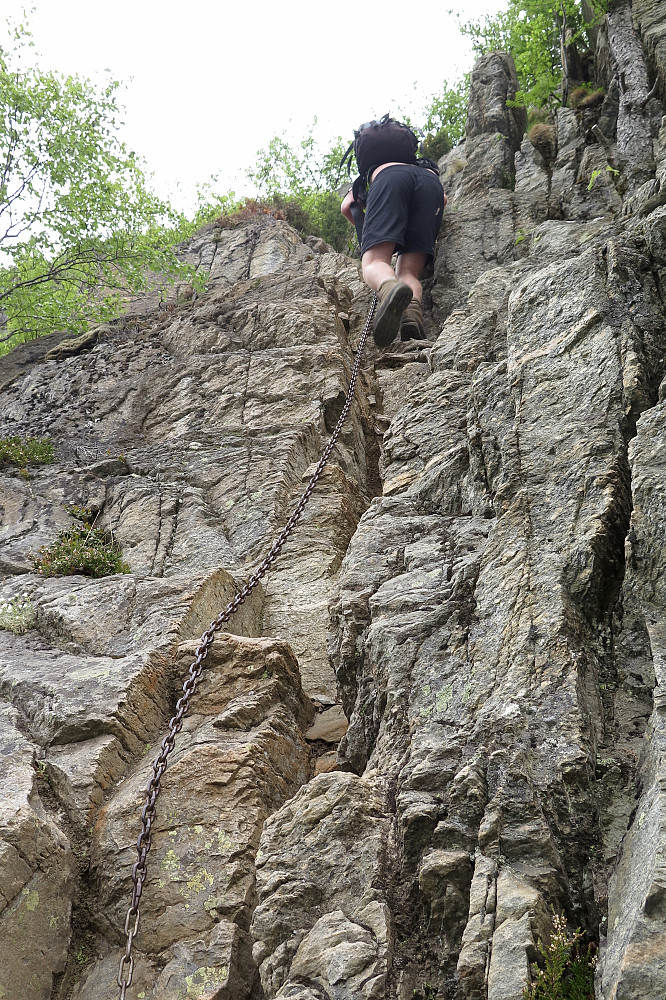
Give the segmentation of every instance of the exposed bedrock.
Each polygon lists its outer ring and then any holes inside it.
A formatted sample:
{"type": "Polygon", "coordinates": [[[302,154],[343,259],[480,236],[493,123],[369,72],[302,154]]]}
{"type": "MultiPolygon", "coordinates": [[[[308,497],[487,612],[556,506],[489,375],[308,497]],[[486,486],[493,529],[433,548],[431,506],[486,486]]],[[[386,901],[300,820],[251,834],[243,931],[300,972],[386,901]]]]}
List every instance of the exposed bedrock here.
{"type": "MultiPolygon", "coordinates": [[[[136,973],[146,997],[162,1000],[183,997],[189,983],[195,996],[248,997],[257,987],[247,927],[255,901],[254,861],[263,822],[310,777],[309,751],[303,735],[314,714],[311,702],[302,693],[296,660],[288,646],[278,641],[221,636],[208,655],[208,667],[179,739],[166,777],[150,854],[151,879],[142,904],[142,948],[150,956],[139,960],[136,973]]],[[[118,971],[117,953],[128,904],[128,885],[137,850],[126,832],[137,824],[154,756],[151,752],[135,765],[116,793],[99,811],[92,833],[89,886],[99,908],[95,916],[96,948],[111,953],[90,967],[71,996],[99,999],[108,996],[118,971]]],[[[193,660],[197,642],[182,644],[175,663],[183,675],[193,660]]]]}
{"type": "MultiPolygon", "coordinates": [[[[610,760],[627,778],[635,777],[635,740],[643,735],[649,713],[650,674],[639,677],[630,715],[617,716],[608,692],[619,685],[613,612],[621,585],[632,498],[626,445],[635,417],[655,399],[655,379],[663,368],[663,324],[651,259],[629,244],[613,239],[565,261],[546,259],[491,275],[495,298],[505,309],[506,359],[466,370],[465,354],[477,355],[470,315],[452,314],[431,354],[433,372],[394,420],[385,440],[384,464],[387,493],[366,512],[344,562],[338,617],[338,675],[352,719],[341,749],[344,761],[356,772],[375,767],[395,790],[395,813],[402,853],[393,888],[404,919],[404,995],[423,981],[424,941],[428,941],[427,980],[468,997],[519,996],[551,906],[563,909],[573,921],[595,931],[605,914],[608,867],[616,858],[618,830],[606,833],[605,809],[619,810],[632,781],[612,781],[610,760]],[[640,314],[631,323],[623,300],[633,282],[642,287],[640,314]],[[432,921],[446,929],[434,944],[432,921]]],[[[481,280],[469,299],[472,307],[486,284],[481,280]]]]}
{"type": "MultiPolygon", "coordinates": [[[[345,326],[354,322],[353,299],[361,287],[358,265],[314,241],[311,248],[283,223],[260,217],[236,230],[208,229],[189,249],[211,272],[207,292],[194,302],[135,300],[124,318],[67,347],[47,342],[3,359],[2,434],[51,435],[57,462],[23,477],[6,468],[1,476],[3,598],[27,594],[36,610],[35,628],[23,636],[0,630],[4,762],[17,787],[2,805],[1,988],[16,1000],[55,997],[85,996],[107,995],[128,901],[132,846],[138,834],[140,793],[168,721],[187,665],[173,655],[178,644],[198,637],[255,567],[302,492],[343,404],[353,358],[345,326]],[[86,508],[119,542],[132,573],[97,580],[81,577],[44,579],[34,572],[33,556],[61,530],[75,522],[76,508],[86,508]],[[25,956],[23,927],[33,928],[43,954],[25,956]]],[[[225,972],[225,988],[250,996],[256,979],[247,932],[253,897],[253,856],[263,820],[309,776],[329,743],[303,741],[316,707],[339,712],[334,674],[326,655],[327,608],[350,536],[378,483],[376,434],[370,420],[365,390],[278,567],[230,622],[230,631],[247,636],[281,634],[292,646],[271,640],[260,666],[246,675],[251,692],[229,694],[224,726],[241,736],[180,735],[197,746],[194,782],[198,782],[208,752],[211,772],[227,766],[235,793],[233,824],[244,855],[233,873],[226,868],[237,850],[229,832],[200,818],[211,788],[206,784],[197,803],[188,794],[188,774],[160,819],[151,856],[186,911],[191,899],[210,907],[188,924],[172,901],[153,896],[143,947],[152,957],[137,965],[160,996],[178,996],[185,976],[201,991],[225,972]],[[219,848],[215,865],[194,860],[210,853],[210,842],[219,848]],[[301,677],[308,696],[294,716],[291,689],[302,702],[301,677]],[[185,860],[169,864],[175,835],[185,860]],[[175,928],[166,931],[161,909],[174,912],[175,928]],[[269,679],[289,664],[283,686],[269,679]],[[211,903],[211,877],[221,904],[211,903]],[[182,822],[167,819],[182,808],[182,822]],[[282,686],[288,698],[280,711],[282,686]]],[[[201,724],[205,733],[217,735],[218,717],[201,724]]]]}
{"type": "MultiPolygon", "coordinates": [[[[600,977],[603,997],[660,997],[666,989],[665,916],[666,870],[664,864],[666,818],[664,795],[666,776],[666,736],[664,728],[665,648],[664,613],[664,502],[666,483],[663,425],[663,395],[660,390],[660,403],[641,417],[630,450],[634,506],[626,546],[626,575],[617,613],[617,668],[619,685],[615,698],[614,711],[626,734],[621,749],[639,762],[628,832],[621,843],[621,852],[609,884],[608,936],[602,958],[600,977]],[[643,725],[637,721],[652,709],[644,740],[638,740],[643,725]],[[645,696],[652,687],[652,700],[645,696]]],[[[620,785],[620,768],[627,772],[626,761],[614,751],[606,765],[609,782],[620,785]]],[[[623,828],[616,821],[607,834],[607,852],[613,857],[623,828]]]]}
{"type": "MultiPolygon", "coordinates": [[[[141,906],[130,1000],[362,1000],[519,1000],[556,910],[598,950],[597,1000],[662,1000],[666,992],[666,851],[664,699],[664,377],[666,373],[666,127],[662,127],[664,3],[620,5],[598,31],[597,67],[606,95],[594,110],[561,109],[545,131],[526,139],[511,59],[499,53],[480,60],[473,75],[467,138],[441,161],[449,202],[426,299],[429,340],[367,349],[358,399],[319,485],[278,562],[214,644],[163,780],[141,906]]],[[[226,230],[214,224],[186,250],[210,280],[194,302],[170,290],[128,303],[126,316],[72,343],[55,337],[0,359],[0,434],[51,435],[57,462],[24,475],[0,469],[2,598],[27,593],[36,609],[35,627],[23,635],[0,629],[0,994],[16,1000],[98,1000],[114,996],[146,784],[200,636],[262,557],[301,495],[342,407],[369,297],[357,263],[263,215],[226,230]],[[84,507],[119,541],[132,572],[101,579],[40,577],[31,557],[74,519],[84,507]]]]}
{"type": "MultiPolygon", "coordinates": [[[[655,670],[642,606],[625,598],[625,541],[637,530],[632,485],[642,425],[656,416],[664,364],[663,209],[635,202],[618,222],[632,185],[614,187],[605,147],[589,136],[590,120],[564,109],[555,124],[559,141],[550,170],[526,149],[516,163],[515,192],[489,183],[481,227],[473,225],[479,202],[468,191],[466,174],[491,177],[498,149],[453,150],[442,164],[457,175],[431,291],[435,315],[449,314],[429,354],[375,368],[391,420],[382,449],[383,494],[365,512],[343,562],[339,600],[333,608],[332,654],[350,726],[339,750],[340,766],[363,783],[371,777],[378,799],[356,809],[356,823],[376,815],[372,836],[386,843],[386,870],[380,880],[344,827],[327,824],[324,848],[307,826],[307,863],[303,862],[304,904],[284,870],[291,843],[304,842],[308,810],[317,811],[322,789],[311,783],[265,827],[253,930],[263,986],[268,996],[352,998],[380,991],[406,1000],[414,995],[520,1000],[539,941],[548,937],[553,907],[600,945],[599,997],[662,996],[659,894],[659,744],[652,713],[655,670]],[[338,930],[354,916],[368,880],[394,918],[368,946],[338,959],[338,930]],[[302,967],[298,950],[326,917],[331,939],[302,967]],[[345,845],[339,879],[308,875],[337,856],[333,843],[345,845]],[[386,981],[380,961],[388,925],[391,961],[386,981]],[[650,779],[645,816],[636,815],[637,795],[650,779]],[[449,307],[461,268],[467,268],[456,310],[449,307]],[[632,830],[649,812],[652,824],[640,838],[632,830]],[[340,906],[341,884],[354,886],[340,906]]],[[[482,67],[481,86],[501,76],[498,56],[482,67]]],[[[517,151],[509,127],[501,137],[507,159],[517,151]]],[[[650,466],[656,459],[657,435],[641,458],[650,466]]]]}

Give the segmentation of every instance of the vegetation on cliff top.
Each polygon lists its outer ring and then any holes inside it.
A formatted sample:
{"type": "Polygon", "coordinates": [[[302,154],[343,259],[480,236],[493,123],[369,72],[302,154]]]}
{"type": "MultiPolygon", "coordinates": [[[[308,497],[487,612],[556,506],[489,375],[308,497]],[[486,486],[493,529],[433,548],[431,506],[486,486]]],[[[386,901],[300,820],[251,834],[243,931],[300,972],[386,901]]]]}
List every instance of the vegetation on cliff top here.
{"type": "Polygon", "coordinates": [[[605,11],[606,0],[591,0],[590,5],[579,0],[509,0],[505,9],[496,15],[463,24],[460,30],[472,39],[474,49],[479,55],[493,51],[508,51],[514,59],[520,88],[516,96],[516,104],[536,108],[566,105],[574,88],[591,84],[593,72],[593,30],[605,11]]]}
{"type": "MultiPolygon", "coordinates": [[[[347,171],[340,165],[348,146],[348,141],[339,136],[323,148],[315,138],[316,119],[301,142],[291,143],[284,132],[274,135],[267,146],[257,152],[255,163],[246,173],[258,193],[258,198],[230,204],[224,214],[230,222],[255,213],[267,212],[285,219],[304,235],[314,235],[322,238],[336,249],[353,255],[358,253],[355,234],[340,212],[340,186],[348,181],[347,171]]],[[[422,138],[423,154],[437,160],[459,142],[464,133],[469,81],[468,74],[453,85],[444,84],[441,90],[429,98],[416,122],[411,115],[396,111],[395,115],[411,125],[422,138]]]]}
{"type": "MultiPolygon", "coordinates": [[[[550,110],[594,89],[591,43],[595,20],[601,16],[604,0],[597,0],[596,13],[585,15],[581,0],[509,0],[505,10],[476,22],[470,21],[461,25],[462,32],[470,37],[478,55],[497,50],[510,52],[515,61],[519,84],[515,103],[529,107],[538,121],[540,109],[550,110]]],[[[234,206],[232,214],[267,211],[286,219],[302,232],[319,235],[338,249],[354,253],[355,238],[340,215],[338,188],[346,179],[340,172],[339,164],[348,142],[340,136],[326,149],[317,148],[312,127],[300,144],[290,144],[283,133],[274,136],[267,147],[257,153],[257,164],[247,173],[259,191],[259,199],[234,206]]],[[[468,75],[453,85],[444,84],[440,92],[431,96],[417,121],[397,110],[396,114],[421,133],[423,154],[437,160],[463,138],[465,130],[469,81],[468,75]]]]}

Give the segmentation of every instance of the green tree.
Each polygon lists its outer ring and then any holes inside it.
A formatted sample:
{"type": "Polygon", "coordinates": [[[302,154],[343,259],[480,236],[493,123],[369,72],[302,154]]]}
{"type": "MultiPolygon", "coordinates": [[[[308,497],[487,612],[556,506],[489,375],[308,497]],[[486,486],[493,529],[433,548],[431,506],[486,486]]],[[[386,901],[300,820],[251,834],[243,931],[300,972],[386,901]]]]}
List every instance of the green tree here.
{"type": "Polygon", "coordinates": [[[28,25],[8,23],[9,45],[0,48],[0,353],[18,342],[57,330],[79,332],[90,323],[119,314],[121,293],[146,287],[155,273],[182,271],[173,252],[173,244],[182,237],[185,222],[149,190],[139,159],[119,139],[118,81],[110,81],[99,89],[87,80],[29,67],[25,51],[32,46],[28,25]]]}
{"type": "Polygon", "coordinates": [[[461,31],[472,39],[474,50],[479,54],[497,50],[510,52],[514,60],[520,85],[516,98],[517,104],[540,107],[567,103],[570,84],[582,82],[582,69],[578,55],[579,47],[587,45],[590,22],[585,18],[579,0],[508,0],[507,9],[478,21],[471,21],[461,25],[461,31]]]}
{"type": "Polygon", "coordinates": [[[287,139],[284,132],[273,137],[266,148],[257,152],[255,165],[248,170],[248,178],[255,184],[260,195],[289,194],[301,195],[334,191],[345,177],[340,162],[348,146],[340,136],[329,145],[323,146],[316,139],[314,133],[317,123],[316,117],[306,135],[298,144],[292,145],[287,139]]]}
{"type": "Polygon", "coordinates": [[[256,187],[259,196],[275,206],[301,233],[319,236],[340,251],[351,252],[351,229],[340,212],[340,199],[338,189],[347,176],[339,164],[348,146],[340,136],[323,147],[315,138],[314,131],[317,123],[315,118],[304,139],[294,144],[287,139],[284,132],[272,138],[267,147],[257,152],[254,166],[246,174],[256,187]]]}
{"type": "Polygon", "coordinates": [[[444,82],[442,90],[432,95],[424,111],[425,120],[421,131],[424,136],[422,144],[424,155],[436,161],[464,138],[470,79],[469,73],[452,85],[444,82]]]}

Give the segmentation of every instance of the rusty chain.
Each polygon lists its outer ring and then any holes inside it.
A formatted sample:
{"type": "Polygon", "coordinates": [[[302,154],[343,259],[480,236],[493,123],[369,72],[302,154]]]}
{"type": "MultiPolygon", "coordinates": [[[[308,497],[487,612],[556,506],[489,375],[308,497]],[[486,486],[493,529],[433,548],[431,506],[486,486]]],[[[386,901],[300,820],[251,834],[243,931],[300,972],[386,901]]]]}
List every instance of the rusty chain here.
{"type": "Polygon", "coordinates": [[[146,789],[146,800],[141,814],[142,828],[137,840],[137,859],[132,868],[132,895],[125,921],[126,948],[120,962],[117,983],[120,989],[119,1000],[126,1000],[126,991],[132,983],[134,969],[133,942],[138,932],[140,916],[140,903],[147,874],[147,858],[152,842],[152,828],[156,818],[156,802],[161,790],[161,779],[166,769],[168,758],[175,745],[175,738],[182,728],[184,718],[204,667],[204,662],[215,635],[236,612],[249,596],[277,558],[285,542],[294,529],[318,481],[338,439],[352,403],[359,372],[361,359],[378,299],[375,294],[356,351],[356,357],[345,402],[331,437],[303,494],[280,534],[265,557],[242,588],[202,635],[192,663],[182,687],[182,694],[177,702],[159,753],[153,763],[153,772],[146,789]]]}

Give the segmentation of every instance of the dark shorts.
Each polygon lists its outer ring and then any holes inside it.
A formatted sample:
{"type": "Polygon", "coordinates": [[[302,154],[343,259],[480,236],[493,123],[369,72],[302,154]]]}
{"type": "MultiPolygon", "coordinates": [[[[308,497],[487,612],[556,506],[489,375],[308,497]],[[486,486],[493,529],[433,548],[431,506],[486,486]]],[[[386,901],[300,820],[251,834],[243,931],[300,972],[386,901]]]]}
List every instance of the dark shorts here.
{"type": "Polygon", "coordinates": [[[361,248],[362,254],[375,245],[385,242],[394,242],[396,252],[421,252],[433,257],[436,237],[441,225],[444,203],[443,189],[439,178],[428,169],[410,164],[399,164],[385,167],[369,185],[361,248]]]}

